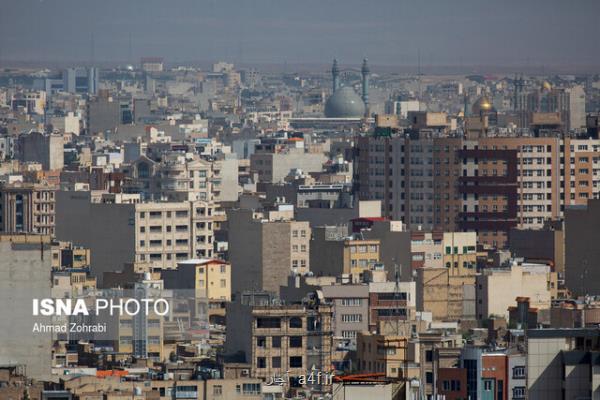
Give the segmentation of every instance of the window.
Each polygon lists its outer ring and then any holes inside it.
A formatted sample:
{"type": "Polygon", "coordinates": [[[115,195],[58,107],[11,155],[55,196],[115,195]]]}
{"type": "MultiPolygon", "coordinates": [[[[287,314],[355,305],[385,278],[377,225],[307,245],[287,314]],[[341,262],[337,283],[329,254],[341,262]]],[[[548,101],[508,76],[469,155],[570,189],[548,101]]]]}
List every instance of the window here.
{"type": "Polygon", "coordinates": [[[406,309],[404,308],[399,308],[395,309],[390,308],[386,309],[378,309],[376,314],[380,317],[405,317],[406,315],[406,309]]]}
{"type": "Polygon", "coordinates": [[[362,300],[363,299],[357,298],[344,298],[346,299],[341,299],[341,305],[344,306],[361,306],[362,300]]]}
{"type": "Polygon", "coordinates": [[[279,336],[273,336],[271,340],[272,346],[274,348],[280,348],[281,346],[281,337],[279,336]]]}
{"type": "Polygon", "coordinates": [[[131,344],[133,339],[132,336],[121,336],[120,339],[120,343],[123,344],[131,344]]]}
{"type": "Polygon", "coordinates": [[[431,350],[427,350],[425,354],[426,362],[432,362],[433,360],[433,351],[431,350]]]}
{"type": "Polygon", "coordinates": [[[292,368],[302,368],[302,357],[300,356],[293,356],[289,358],[289,366],[292,368]]]}
{"type": "Polygon", "coordinates": [[[281,357],[272,357],[272,368],[281,368],[281,357]]]}
{"type": "Polygon", "coordinates": [[[289,347],[292,348],[301,348],[302,346],[302,336],[290,336],[289,339],[289,347]]]}
{"type": "Polygon", "coordinates": [[[257,345],[257,347],[265,347],[266,345],[266,337],[262,336],[258,336],[256,339],[257,345]]]}
{"type": "Polygon", "coordinates": [[[261,388],[260,383],[244,383],[242,386],[242,394],[247,395],[259,395],[261,392],[261,388]]]}
{"type": "Polygon", "coordinates": [[[343,332],[342,330],[342,337],[346,339],[356,339],[357,335],[357,331],[348,331],[344,330],[343,332]]]}
{"type": "Polygon", "coordinates": [[[517,366],[513,368],[513,378],[517,378],[517,379],[526,377],[526,371],[524,366],[517,366]]]}
{"type": "Polygon", "coordinates": [[[394,293],[396,292],[392,292],[388,293],[379,293],[378,296],[378,300],[380,301],[387,300],[385,301],[398,300],[407,300],[407,294],[406,292],[402,292],[394,293]]]}
{"type": "Polygon", "coordinates": [[[431,372],[426,372],[426,383],[428,384],[432,384],[433,382],[433,373],[431,372]]]}
{"type": "Polygon", "coordinates": [[[266,368],[266,358],[264,357],[257,357],[257,368],[266,368]]]}
{"type": "Polygon", "coordinates": [[[484,380],[484,391],[491,391],[492,389],[492,381],[490,380],[484,380]]]}
{"type": "Polygon", "coordinates": [[[512,395],[514,400],[520,399],[524,399],[525,397],[525,387],[523,386],[513,387],[513,391],[512,395]]]}
{"type": "Polygon", "coordinates": [[[272,317],[258,317],[256,321],[256,327],[259,328],[280,328],[281,326],[281,322],[280,318],[272,317]]]}
{"type": "Polygon", "coordinates": [[[292,328],[302,328],[302,321],[300,317],[291,317],[289,321],[289,327],[292,328]]]}
{"type": "Polygon", "coordinates": [[[349,323],[353,323],[362,322],[362,315],[360,314],[342,314],[342,322],[349,323]]]}
{"type": "Polygon", "coordinates": [[[159,336],[148,336],[148,344],[154,345],[158,345],[161,344],[161,340],[159,336]]]}

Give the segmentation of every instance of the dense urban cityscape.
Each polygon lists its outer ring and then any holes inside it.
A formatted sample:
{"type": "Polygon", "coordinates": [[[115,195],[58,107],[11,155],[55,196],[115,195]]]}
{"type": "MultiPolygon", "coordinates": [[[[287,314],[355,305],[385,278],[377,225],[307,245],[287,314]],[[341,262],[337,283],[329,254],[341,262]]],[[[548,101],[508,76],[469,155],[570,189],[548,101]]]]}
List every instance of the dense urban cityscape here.
{"type": "Polygon", "coordinates": [[[361,55],[348,59],[325,53],[320,63],[274,65],[245,63],[236,56],[204,63],[185,63],[149,52],[134,59],[130,34],[128,62],[99,60],[92,35],[90,60],[54,62],[0,59],[0,400],[227,400],[324,399],[451,400],[600,399],[600,208],[600,74],[594,69],[540,67],[426,67],[419,52],[414,67],[381,65],[361,55]]]}

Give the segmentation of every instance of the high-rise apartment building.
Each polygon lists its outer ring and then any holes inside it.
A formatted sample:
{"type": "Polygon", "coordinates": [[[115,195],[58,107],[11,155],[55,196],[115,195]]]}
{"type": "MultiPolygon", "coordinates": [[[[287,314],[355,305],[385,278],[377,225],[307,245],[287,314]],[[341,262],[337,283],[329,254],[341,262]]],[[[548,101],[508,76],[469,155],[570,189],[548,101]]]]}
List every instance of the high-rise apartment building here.
{"type": "Polygon", "coordinates": [[[600,141],[592,139],[549,137],[484,137],[465,139],[426,134],[393,135],[388,132],[378,133],[372,136],[362,136],[357,139],[357,153],[355,190],[361,200],[382,200],[382,214],[394,220],[402,220],[411,229],[477,232],[479,241],[486,246],[501,247],[506,244],[508,231],[513,228],[540,229],[546,220],[560,218],[568,205],[586,205],[588,199],[600,196],[600,141]]]}

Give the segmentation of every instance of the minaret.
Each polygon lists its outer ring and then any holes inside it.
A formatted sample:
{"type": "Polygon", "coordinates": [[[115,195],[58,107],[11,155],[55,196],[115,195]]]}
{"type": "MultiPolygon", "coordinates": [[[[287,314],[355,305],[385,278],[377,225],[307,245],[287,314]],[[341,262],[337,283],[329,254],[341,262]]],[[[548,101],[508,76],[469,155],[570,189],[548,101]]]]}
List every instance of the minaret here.
{"type": "Polygon", "coordinates": [[[369,117],[370,113],[369,108],[368,89],[369,83],[369,75],[370,71],[367,62],[366,57],[363,61],[361,70],[362,76],[362,99],[364,103],[365,107],[365,117],[369,117]]]}
{"type": "Polygon", "coordinates": [[[333,60],[333,65],[331,70],[333,83],[333,92],[334,94],[338,88],[339,90],[339,71],[338,64],[336,59],[333,60]]]}

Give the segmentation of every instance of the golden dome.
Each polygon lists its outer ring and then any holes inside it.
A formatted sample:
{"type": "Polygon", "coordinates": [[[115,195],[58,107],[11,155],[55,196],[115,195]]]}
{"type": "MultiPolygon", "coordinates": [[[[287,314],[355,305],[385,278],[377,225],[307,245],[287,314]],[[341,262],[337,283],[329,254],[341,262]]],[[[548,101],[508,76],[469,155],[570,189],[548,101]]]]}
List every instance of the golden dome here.
{"type": "Polygon", "coordinates": [[[548,91],[552,89],[552,85],[547,81],[544,81],[542,84],[542,89],[547,90],[548,90],[548,91]]]}
{"type": "Polygon", "coordinates": [[[494,108],[490,100],[484,95],[479,98],[473,105],[472,110],[474,114],[479,114],[481,111],[486,112],[490,111],[494,108]]]}

